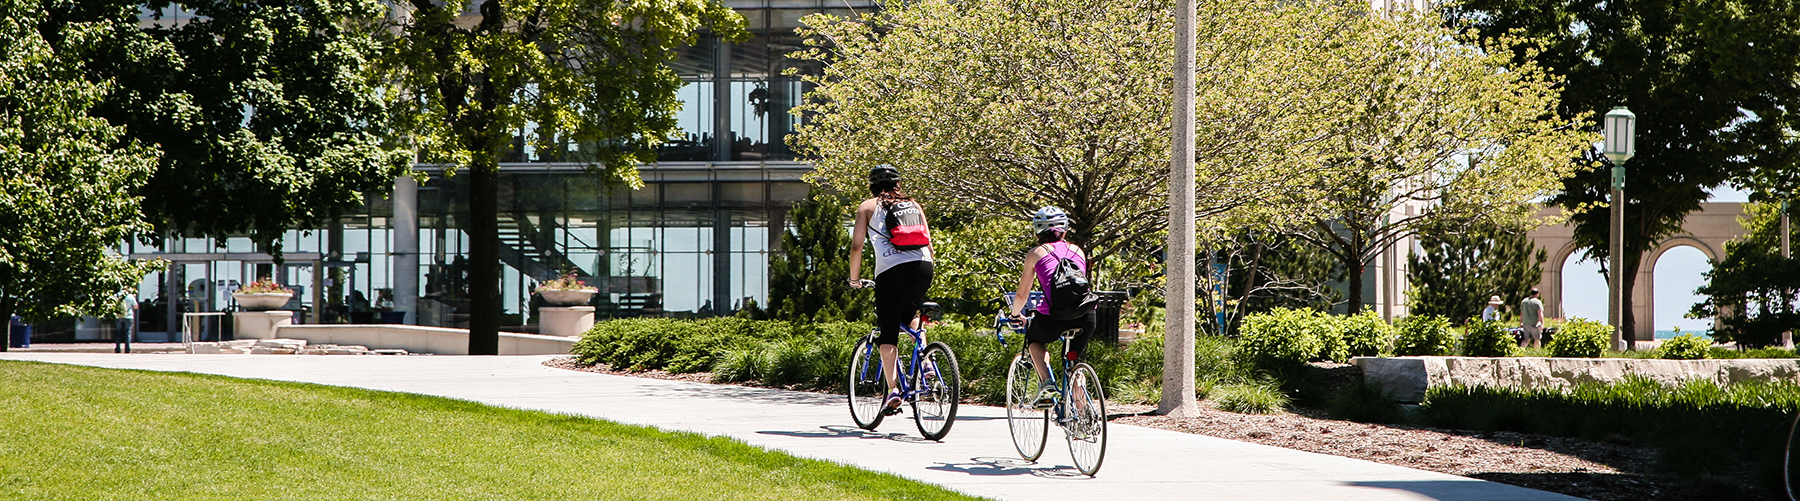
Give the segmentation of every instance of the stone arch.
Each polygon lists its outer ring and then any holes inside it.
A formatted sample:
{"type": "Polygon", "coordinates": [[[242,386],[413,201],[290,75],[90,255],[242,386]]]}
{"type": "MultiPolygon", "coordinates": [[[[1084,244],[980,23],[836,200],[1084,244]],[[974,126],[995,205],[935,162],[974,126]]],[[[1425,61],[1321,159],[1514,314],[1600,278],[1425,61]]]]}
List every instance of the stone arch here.
{"type": "MultiPolygon", "coordinates": [[[[1654,264],[1670,249],[1681,246],[1691,246],[1698,249],[1709,258],[1716,261],[1722,257],[1725,242],[1745,233],[1738,220],[1746,215],[1745,204],[1704,202],[1697,211],[1689,213],[1677,235],[1665,239],[1644,255],[1637,274],[1633,277],[1632,314],[1638,320],[1634,334],[1636,339],[1647,340],[1654,336],[1653,319],[1653,310],[1654,264]]],[[[1566,223],[1547,225],[1529,231],[1528,236],[1540,247],[1552,252],[1545,264],[1539,287],[1543,295],[1547,316],[1567,317],[1566,312],[1562,311],[1564,265],[1569,256],[1580,250],[1574,243],[1573,228],[1566,223]]],[[[1559,207],[1547,207],[1539,211],[1539,217],[1553,218],[1564,215],[1559,207]]]]}
{"type": "Polygon", "coordinates": [[[1689,247],[1697,249],[1708,259],[1716,263],[1723,257],[1723,251],[1701,239],[1683,235],[1669,238],[1660,243],[1650,252],[1645,255],[1645,260],[1640,263],[1638,279],[1634,293],[1635,299],[1633,305],[1634,312],[1637,316],[1640,332],[1648,332],[1648,337],[1639,337],[1640,340],[1654,339],[1655,330],[1654,316],[1656,311],[1655,294],[1656,290],[1655,267],[1666,253],[1679,247],[1689,247]]]}

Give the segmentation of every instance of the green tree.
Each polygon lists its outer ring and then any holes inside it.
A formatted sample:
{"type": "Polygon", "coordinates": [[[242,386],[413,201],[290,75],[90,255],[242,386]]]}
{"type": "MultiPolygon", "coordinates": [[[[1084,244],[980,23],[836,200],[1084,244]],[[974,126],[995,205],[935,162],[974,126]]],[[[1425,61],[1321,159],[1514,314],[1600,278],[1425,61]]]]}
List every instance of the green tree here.
{"type": "Polygon", "coordinates": [[[41,4],[35,0],[0,0],[0,320],[17,313],[30,319],[79,314],[98,315],[110,310],[120,289],[135,286],[156,263],[126,260],[112,250],[132,233],[147,228],[132,192],[145,183],[156,161],[155,151],[123,138],[121,129],[87,114],[103,97],[107,86],[84,79],[69,48],[54,46],[36,31],[44,18],[41,4]]]}
{"type": "MultiPolygon", "coordinates": [[[[1754,169],[1792,169],[1795,147],[1783,132],[1795,129],[1800,98],[1794,84],[1800,73],[1800,4],[1789,0],[1735,0],[1600,2],[1584,0],[1466,0],[1446,6],[1445,15],[1454,25],[1468,24],[1487,41],[1523,34],[1539,43],[1515,48],[1515,61],[1532,61],[1565,80],[1557,113],[1563,118],[1594,117],[1616,106],[1629,106],[1638,116],[1635,156],[1629,161],[1625,191],[1623,277],[1635,277],[1645,251],[1679,230],[1685,217],[1709,197],[1707,189],[1754,169]]],[[[1565,180],[1562,192],[1552,200],[1570,213],[1576,241],[1590,258],[1608,262],[1610,174],[1602,169],[1582,172],[1565,180]]],[[[1621,286],[1624,316],[1619,327],[1630,337],[1636,323],[1630,303],[1635,283],[1629,280],[1621,286]]],[[[1591,151],[1574,162],[1586,165],[1600,162],[1599,152],[1591,151]]],[[[1600,130],[1597,121],[1587,121],[1588,130],[1600,130]]]]}
{"type": "MultiPolygon", "coordinates": [[[[1749,205],[1750,218],[1741,222],[1749,234],[1726,243],[1726,255],[1705,275],[1709,282],[1697,290],[1705,299],[1691,309],[1688,316],[1693,318],[1714,317],[1719,325],[1710,334],[1718,342],[1735,342],[1742,346],[1759,347],[1778,343],[1781,332],[1800,329],[1800,314],[1794,311],[1795,302],[1800,300],[1800,259],[1783,257],[1780,253],[1780,204],[1759,203],[1749,205]]],[[[1789,206],[1790,218],[1794,216],[1796,206],[1789,206]]]]}
{"type": "Polygon", "coordinates": [[[1408,277],[1411,287],[1409,308],[1412,314],[1443,316],[1456,326],[1479,317],[1490,297],[1499,296],[1508,305],[1517,305],[1542,278],[1542,264],[1547,258],[1546,250],[1536,247],[1522,231],[1500,228],[1490,224],[1464,228],[1432,228],[1420,234],[1419,245],[1423,252],[1408,255],[1408,277]]]}
{"type": "Polygon", "coordinates": [[[448,165],[447,174],[466,168],[470,177],[470,300],[475,307],[470,316],[470,354],[497,354],[501,313],[498,214],[499,158],[521,130],[539,150],[566,143],[578,144],[585,161],[609,182],[633,188],[642,186],[636,165],[655,160],[655,148],[676,130],[677,91],[682,81],[667,64],[680,46],[694,44],[698,30],[707,29],[728,41],[746,37],[743,18],[716,0],[629,1],[583,0],[479,0],[469,12],[464,3],[414,0],[394,3],[387,32],[393,34],[381,63],[392,113],[388,129],[397,142],[416,146],[423,161],[448,165]]]}
{"type": "MultiPolygon", "coordinates": [[[[890,162],[908,172],[908,189],[929,200],[957,206],[982,217],[1020,219],[1044,204],[1062,207],[1072,216],[1072,240],[1090,249],[1096,262],[1131,248],[1166,228],[1172,99],[1168,65],[1174,56],[1172,1],[1165,0],[928,0],[890,3],[881,14],[848,20],[820,15],[804,19],[809,47],[793,57],[822,62],[824,73],[807,79],[816,85],[802,111],[815,114],[793,139],[797,150],[817,157],[813,180],[842,189],[857,187],[868,165],[890,162]]],[[[1329,87],[1330,76],[1348,61],[1323,57],[1347,19],[1330,3],[1309,4],[1256,0],[1199,3],[1196,68],[1196,215],[1209,230],[1270,225],[1292,214],[1292,206],[1272,201],[1305,201],[1308,197],[1276,197],[1282,191],[1303,191],[1312,170],[1321,168],[1306,145],[1322,142],[1318,118],[1334,112],[1312,96],[1329,87]]]]}
{"type": "Polygon", "coordinates": [[[1000,308],[994,300],[1015,289],[1023,257],[1035,244],[1029,223],[1013,219],[974,216],[966,214],[935,214],[931,216],[934,259],[934,280],[929,296],[943,305],[947,312],[973,317],[983,323],[1000,308]]]}
{"type": "Polygon", "coordinates": [[[155,241],[168,237],[223,237],[246,233],[261,248],[281,257],[278,242],[289,228],[320,227],[337,213],[360,206],[368,193],[384,193],[412,159],[403,149],[387,146],[372,128],[383,108],[369,62],[380,48],[366,24],[383,15],[378,0],[185,0],[178,4],[162,0],[47,1],[45,21],[40,26],[46,40],[67,45],[90,81],[112,83],[112,90],[89,113],[124,128],[125,138],[160,149],[160,162],[150,180],[134,190],[153,229],[139,236],[155,241]],[[140,23],[140,9],[154,15],[140,23]]]}
{"type": "Polygon", "coordinates": [[[794,229],[782,235],[782,252],[772,255],[770,263],[769,314],[775,319],[799,322],[827,322],[841,320],[857,321],[867,316],[871,308],[871,293],[866,290],[855,290],[848,287],[848,261],[850,208],[856,201],[815,188],[805,201],[794,206],[791,213],[794,229]]]}
{"type": "Polygon", "coordinates": [[[1344,266],[1349,314],[1360,312],[1363,306],[1364,270],[1382,251],[1428,227],[1485,224],[1524,227],[1534,215],[1542,198],[1553,193],[1563,178],[1578,170],[1568,159],[1591,147],[1597,136],[1580,130],[1577,119],[1556,119],[1558,78],[1545,73],[1528,61],[1511,61],[1509,51],[1471,44],[1465,35],[1439,26],[1436,19],[1410,12],[1355,18],[1332,55],[1360,63],[1335,76],[1342,87],[1324,97],[1344,112],[1332,118],[1326,149],[1328,171],[1318,182],[1323,195],[1314,201],[1321,217],[1293,236],[1333,255],[1344,266]]]}

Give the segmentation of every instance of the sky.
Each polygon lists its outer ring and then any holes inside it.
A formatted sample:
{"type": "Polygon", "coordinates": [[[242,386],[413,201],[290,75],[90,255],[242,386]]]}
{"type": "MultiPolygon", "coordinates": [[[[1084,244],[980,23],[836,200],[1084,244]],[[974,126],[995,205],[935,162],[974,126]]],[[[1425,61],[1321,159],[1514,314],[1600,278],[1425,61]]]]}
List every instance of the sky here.
{"type": "MultiPolygon", "coordinates": [[[[1692,292],[1705,283],[1702,274],[1711,269],[1704,254],[1697,249],[1683,246],[1666,252],[1654,266],[1654,329],[1660,331],[1674,330],[1705,332],[1710,329],[1711,318],[1689,319],[1684,316],[1690,308],[1702,299],[1692,292]]],[[[1568,317],[1580,317],[1604,321],[1607,317],[1608,289],[1597,262],[1582,260],[1579,252],[1571,255],[1563,273],[1563,310],[1568,317]]],[[[1713,189],[1712,202],[1748,202],[1748,193],[1727,188],[1713,189]]]]}

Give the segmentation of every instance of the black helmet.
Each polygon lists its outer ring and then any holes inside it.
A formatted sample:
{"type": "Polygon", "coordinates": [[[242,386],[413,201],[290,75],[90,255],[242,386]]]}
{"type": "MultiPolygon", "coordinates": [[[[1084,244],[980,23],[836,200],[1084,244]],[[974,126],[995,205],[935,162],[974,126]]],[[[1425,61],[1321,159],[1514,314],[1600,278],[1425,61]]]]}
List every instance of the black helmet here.
{"type": "Polygon", "coordinates": [[[888,164],[881,164],[872,168],[869,173],[869,184],[896,183],[901,180],[901,176],[898,170],[894,167],[888,164]]]}

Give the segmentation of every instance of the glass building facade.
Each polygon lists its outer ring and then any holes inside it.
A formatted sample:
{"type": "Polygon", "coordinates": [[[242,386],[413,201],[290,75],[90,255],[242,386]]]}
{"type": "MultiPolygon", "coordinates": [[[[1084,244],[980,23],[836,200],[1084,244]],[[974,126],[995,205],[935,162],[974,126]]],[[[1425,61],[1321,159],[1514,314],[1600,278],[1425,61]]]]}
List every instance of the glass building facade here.
{"type": "MultiPolygon", "coordinates": [[[[726,1],[746,18],[753,38],[733,44],[703,34],[695,45],[682,49],[672,65],[683,80],[678,136],[659,151],[659,162],[639,167],[647,186],[637,190],[609,186],[572,159],[579,145],[543,152],[520,141],[502,164],[499,186],[504,329],[531,331],[536,309],[531,292],[538,283],[568,270],[602,291],[594,300],[600,317],[727,315],[768,297],[768,258],[778,248],[789,208],[809,190],[801,178],[811,167],[797,160],[784,139],[804,118],[789,112],[808,88],[786,69],[812,74],[818,69],[785,56],[803,46],[794,31],[803,16],[818,13],[848,16],[876,9],[871,1],[726,1]]],[[[403,323],[466,328],[468,319],[468,190],[465,177],[449,176],[431,166],[417,167],[430,176],[422,183],[400,178],[391,197],[372,197],[328,227],[291,230],[282,243],[283,264],[253,248],[247,238],[226,238],[222,247],[207,239],[180,239],[155,248],[132,242],[126,250],[132,257],[169,259],[170,269],[147,276],[139,289],[141,341],[173,340],[167,320],[187,313],[231,310],[230,290],[259,277],[270,277],[299,291],[291,305],[300,323],[379,322],[384,311],[404,312],[403,323]]],[[[106,321],[84,319],[38,329],[40,341],[109,339],[106,321]]]]}

